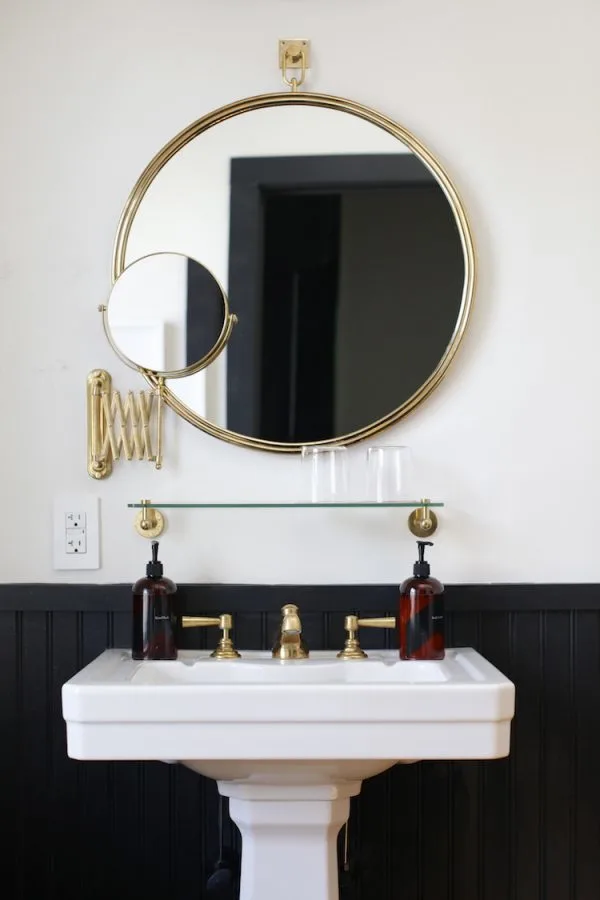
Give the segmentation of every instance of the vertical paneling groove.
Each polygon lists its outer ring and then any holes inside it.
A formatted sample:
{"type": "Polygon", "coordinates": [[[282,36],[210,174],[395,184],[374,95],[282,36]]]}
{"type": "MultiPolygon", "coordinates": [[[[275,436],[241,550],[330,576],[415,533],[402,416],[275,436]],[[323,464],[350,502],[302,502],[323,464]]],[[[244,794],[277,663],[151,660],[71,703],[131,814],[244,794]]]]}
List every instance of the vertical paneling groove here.
{"type": "Polygon", "coordinates": [[[23,644],[23,613],[16,612],[16,635],[15,639],[16,649],[16,682],[15,686],[16,704],[15,712],[16,720],[15,724],[16,752],[16,779],[17,791],[15,799],[16,833],[16,843],[15,866],[16,870],[15,885],[18,898],[22,897],[24,892],[24,875],[23,862],[26,857],[26,841],[24,815],[22,798],[23,794],[23,783],[27,775],[27,769],[21,764],[24,748],[24,703],[23,644]]]}
{"type": "Polygon", "coordinates": [[[539,707],[538,734],[539,791],[538,822],[538,842],[539,876],[538,894],[541,900],[546,900],[546,858],[544,842],[544,838],[546,831],[546,793],[545,789],[546,781],[546,717],[545,698],[543,690],[546,660],[546,625],[547,621],[545,612],[540,612],[539,617],[539,684],[542,695],[542,701],[539,707]]]}
{"type": "MultiPolygon", "coordinates": [[[[510,760],[483,762],[429,762],[395,768],[370,781],[352,805],[351,848],[357,871],[352,900],[519,900],[596,900],[600,894],[600,777],[597,761],[600,733],[600,615],[597,610],[557,611],[457,612],[448,617],[449,644],[474,646],[517,683],[517,709],[510,760]]],[[[0,711],[5,728],[0,756],[8,783],[3,799],[14,829],[6,845],[15,861],[14,884],[6,894],[17,900],[41,895],[62,900],[95,900],[110,894],[158,900],[199,900],[218,851],[216,787],[184,768],[153,763],[80,763],[67,758],[60,697],[61,684],[107,645],[126,646],[130,640],[128,613],[32,611],[0,612],[5,648],[0,654],[0,711]]],[[[236,631],[243,646],[270,648],[278,616],[276,608],[236,614],[236,631]]],[[[306,614],[306,635],[311,647],[340,645],[343,614],[325,609],[306,614]]],[[[365,647],[386,646],[390,634],[365,633],[365,647]]],[[[226,820],[226,844],[240,847],[238,829],[226,820]]],[[[385,612],[371,607],[369,616],[385,612]]]]}
{"type": "Polygon", "coordinates": [[[568,677],[568,691],[570,743],[569,748],[570,761],[569,772],[569,792],[571,799],[569,814],[568,845],[569,849],[569,863],[568,874],[569,894],[577,897],[576,868],[575,864],[576,846],[576,822],[575,805],[577,793],[577,738],[576,715],[575,680],[575,611],[570,611],[569,616],[569,654],[568,677]]]}
{"type": "Polygon", "coordinates": [[[600,771],[598,764],[598,748],[600,744],[600,700],[598,688],[600,681],[600,615],[596,612],[584,612],[576,614],[576,628],[574,668],[575,685],[574,689],[577,742],[575,811],[577,846],[575,865],[576,900],[598,900],[600,893],[600,771]]]}
{"type": "Polygon", "coordinates": [[[446,874],[446,878],[448,889],[448,894],[449,900],[455,900],[454,893],[454,830],[452,826],[454,809],[454,779],[451,763],[447,767],[447,789],[448,793],[447,802],[447,812],[445,826],[448,837],[448,850],[446,874]]]}
{"type": "MultiPolygon", "coordinates": [[[[516,872],[517,850],[517,836],[518,832],[517,823],[516,798],[516,784],[514,764],[514,728],[511,738],[511,754],[508,761],[509,769],[509,815],[510,867],[509,896],[506,900],[517,900],[517,881],[516,872]]],[[[508,666],[506,674],[510,677],[515,667],[515,616],[514,612],[509,612],[507,621],[508,635],[508,666]]]]}
{"type": "Polygon", "coordinates": [[[5,670],[0,678],[0,735],[0,781],[3,785],[1,794],[2,800],[1,806],[6,822],[14,823],[14,827],[8,831],[4,829],[5,839],[2,856],[6,863],[3,869],[6,879],[5,890],[9,895],[16,891],[18,874],[15,862],[17,855],[19,835],[18,823],[19,797],[18,782],[19,774],[19,730],[21,721],[19,712],[18,681],[19,658],[18,649],[18,626],[17,621],[20,614],[7,610],[0,610],[0,632],[2,636],[3,654],[6,663],[5,670]],[[6,738],[12,734],[12,740],[6,738]]]}
{"type": "MultiPolygon", "coordinates": [[[[485,855],[483,852],[483,846],[485,803],[485,779],[483,766],[478,765],[477,769],[478,789],[478,820],[479,826],[477,832],[477,857],[479,861],[478,870],[478,880],[477,884],[478,892],[478,896],[483,898],[485,895],[485,855]]],[[[480,649],[482,645],[482,628],[481,613],[477,612],[476,617],[476,637],[475,646],[480,649]]]]}

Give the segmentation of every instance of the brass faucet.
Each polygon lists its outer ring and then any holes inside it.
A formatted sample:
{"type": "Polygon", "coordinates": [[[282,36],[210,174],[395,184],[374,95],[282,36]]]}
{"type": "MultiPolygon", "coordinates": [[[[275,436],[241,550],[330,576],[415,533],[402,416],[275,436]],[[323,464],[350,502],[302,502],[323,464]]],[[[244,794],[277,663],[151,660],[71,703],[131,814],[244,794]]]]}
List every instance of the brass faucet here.
{"type": "Polygon", "coordinates": [[[235,659],[240,658],[241,654],[236,650],[231,639],[230,633],[233,625],[231,614],[223,614],[217,617],[208,617],[182,616],[180,625],[184,628],[217,626],[221,631],[221,637],[215,650],[211,653],[211,657],[217,659],[235,659]]]}
{"type": "Polygon", "coordinates": [[[289,660],[306,659],[309,655],[309,650],[302,637],[302,627],[297,605],[287,604],[282,607],[282,619],[279,632],[275,643],[272,649],[272,657],[282,660],[289,660]]]}
{"type": "Polygon", "coordinates": [[[337,654],[337,658],[344,660],[353,660],[366,659],[367,655],[360,646],[358,635],[359,626],[363,627],[386,628],[388,629],[396,627],[397,621],[395,617],[372,618],[360,618],[355,615],[350,615],[345,617],[344,626],[346,633],[346,640],[343,649],[337,654]]]}

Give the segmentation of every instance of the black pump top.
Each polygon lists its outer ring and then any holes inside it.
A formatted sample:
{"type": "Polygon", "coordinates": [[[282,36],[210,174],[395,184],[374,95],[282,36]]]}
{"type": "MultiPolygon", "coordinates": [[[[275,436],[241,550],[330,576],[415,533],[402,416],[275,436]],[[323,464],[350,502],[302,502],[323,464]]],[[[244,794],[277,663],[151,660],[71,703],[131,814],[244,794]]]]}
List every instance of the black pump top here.
{"type": "Polygon", "coordinates": [[[152,541],[152,560],[147,564],[146,571],[147,577],[160,578],[163,574],[163,564],[158,559],[158,551],[159,545],[158,541],[152,541]]]}
{"type": "Polygon", "coordinates": [[[430,564],[424,559],[425,547],[428,546],[433,546],[433,543],[429,541],[417,541],[419,560],[415,562],[413,570],[416,577],[428,577],[430,574],[430,564]]]}

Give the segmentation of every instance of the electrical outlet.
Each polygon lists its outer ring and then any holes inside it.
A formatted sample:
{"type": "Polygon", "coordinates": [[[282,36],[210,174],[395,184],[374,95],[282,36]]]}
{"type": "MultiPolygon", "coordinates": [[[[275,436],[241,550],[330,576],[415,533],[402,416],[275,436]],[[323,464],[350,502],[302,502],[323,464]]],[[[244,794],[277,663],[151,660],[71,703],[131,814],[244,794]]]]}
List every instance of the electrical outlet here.
{"type": "Polygon", "coordinates": [[[99,549],[99,501],[97,497],[62,495],[56,497],[54,503],[53,534],[53,552],[54,566],[55,570],[72,569],[86,570],[100,568],[99,549]]]}
{"type": "Polygon", "coordinates": [[[77,511],[72,511],[65,513],[65,527],[67,530],[74,529],[85,529],[86,523],[86,516],[85,512],[77,511]]]}
{"type": "Polygon", "coordinates": [[[73,528],[67,528],[65,535],[66,539],[65,548],[65,553],[70,554],[85,554],[87,551],[87,542],[86,529],[82,527],[77,527],[73,528]]]}

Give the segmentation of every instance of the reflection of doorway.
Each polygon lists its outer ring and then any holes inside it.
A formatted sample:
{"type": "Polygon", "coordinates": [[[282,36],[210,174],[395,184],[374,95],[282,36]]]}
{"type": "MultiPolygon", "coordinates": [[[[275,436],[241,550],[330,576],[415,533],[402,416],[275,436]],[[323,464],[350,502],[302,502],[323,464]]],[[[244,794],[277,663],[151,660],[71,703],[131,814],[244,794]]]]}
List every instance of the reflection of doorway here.
{"type": "MultiPolygon", "coordinates": [[[[411,395],[435,367],[421,352],[413,364],[405,364],[406,384],[399,384],[397,368],[386,372],[384,356],[374,361],[370,379],[364,376],[365,359],[359,357],[367,342],[377,347],[379,334],[368,334],[371,323],[382,319],[375,311],[381,300],[381,274],[388,262],[371,250],[373,273],[353,269],[347,245],[362,246],[375,219],[388,234],[388,257],[398,256],[398,244],[405,239],[395,223],[407,215],[407,192],[439,196],[440,215],[447,220],[446,232],[455,232],[455,223],[436,180],[416,157],[408,153],[389,155],[232,159],[230,223],[229,299],[239,319],[228,348],[227,428],[237,432],[275,441],[300,443],[326,439],[355,429],[388,413],[411,395]],[[380,279],[376,303],[368,287],[380,279]]],[[[410,280],[410,272],[389,265],[389,303],[399,307],[397,279],[410,280]]],[[[414,279],[423,270],[422,261],[414,259],[414,279]]],[[[444,321],[445,344],[454,326],[444,321]]],[[[460,252],[455,272],[462,283],[460,252]]],[[[389,355],[397,360],[399,348],[393,347],[389,355]]],[[[457,308],[449,312],[455,323],[457,308]]]]}
{"type": "Polygon", "coordinates": [[[339,272],[340,196],[335,194],[318,194],[281,191],[266,193],[263,198],[264,246],[263,250],[262,325],[260,363],[256,369],[259,379],[259,434],[269,440],[299,442],[314,434],[316,439],[330,437],[334,433],[335,399],[335,346],[339,272]]]}

